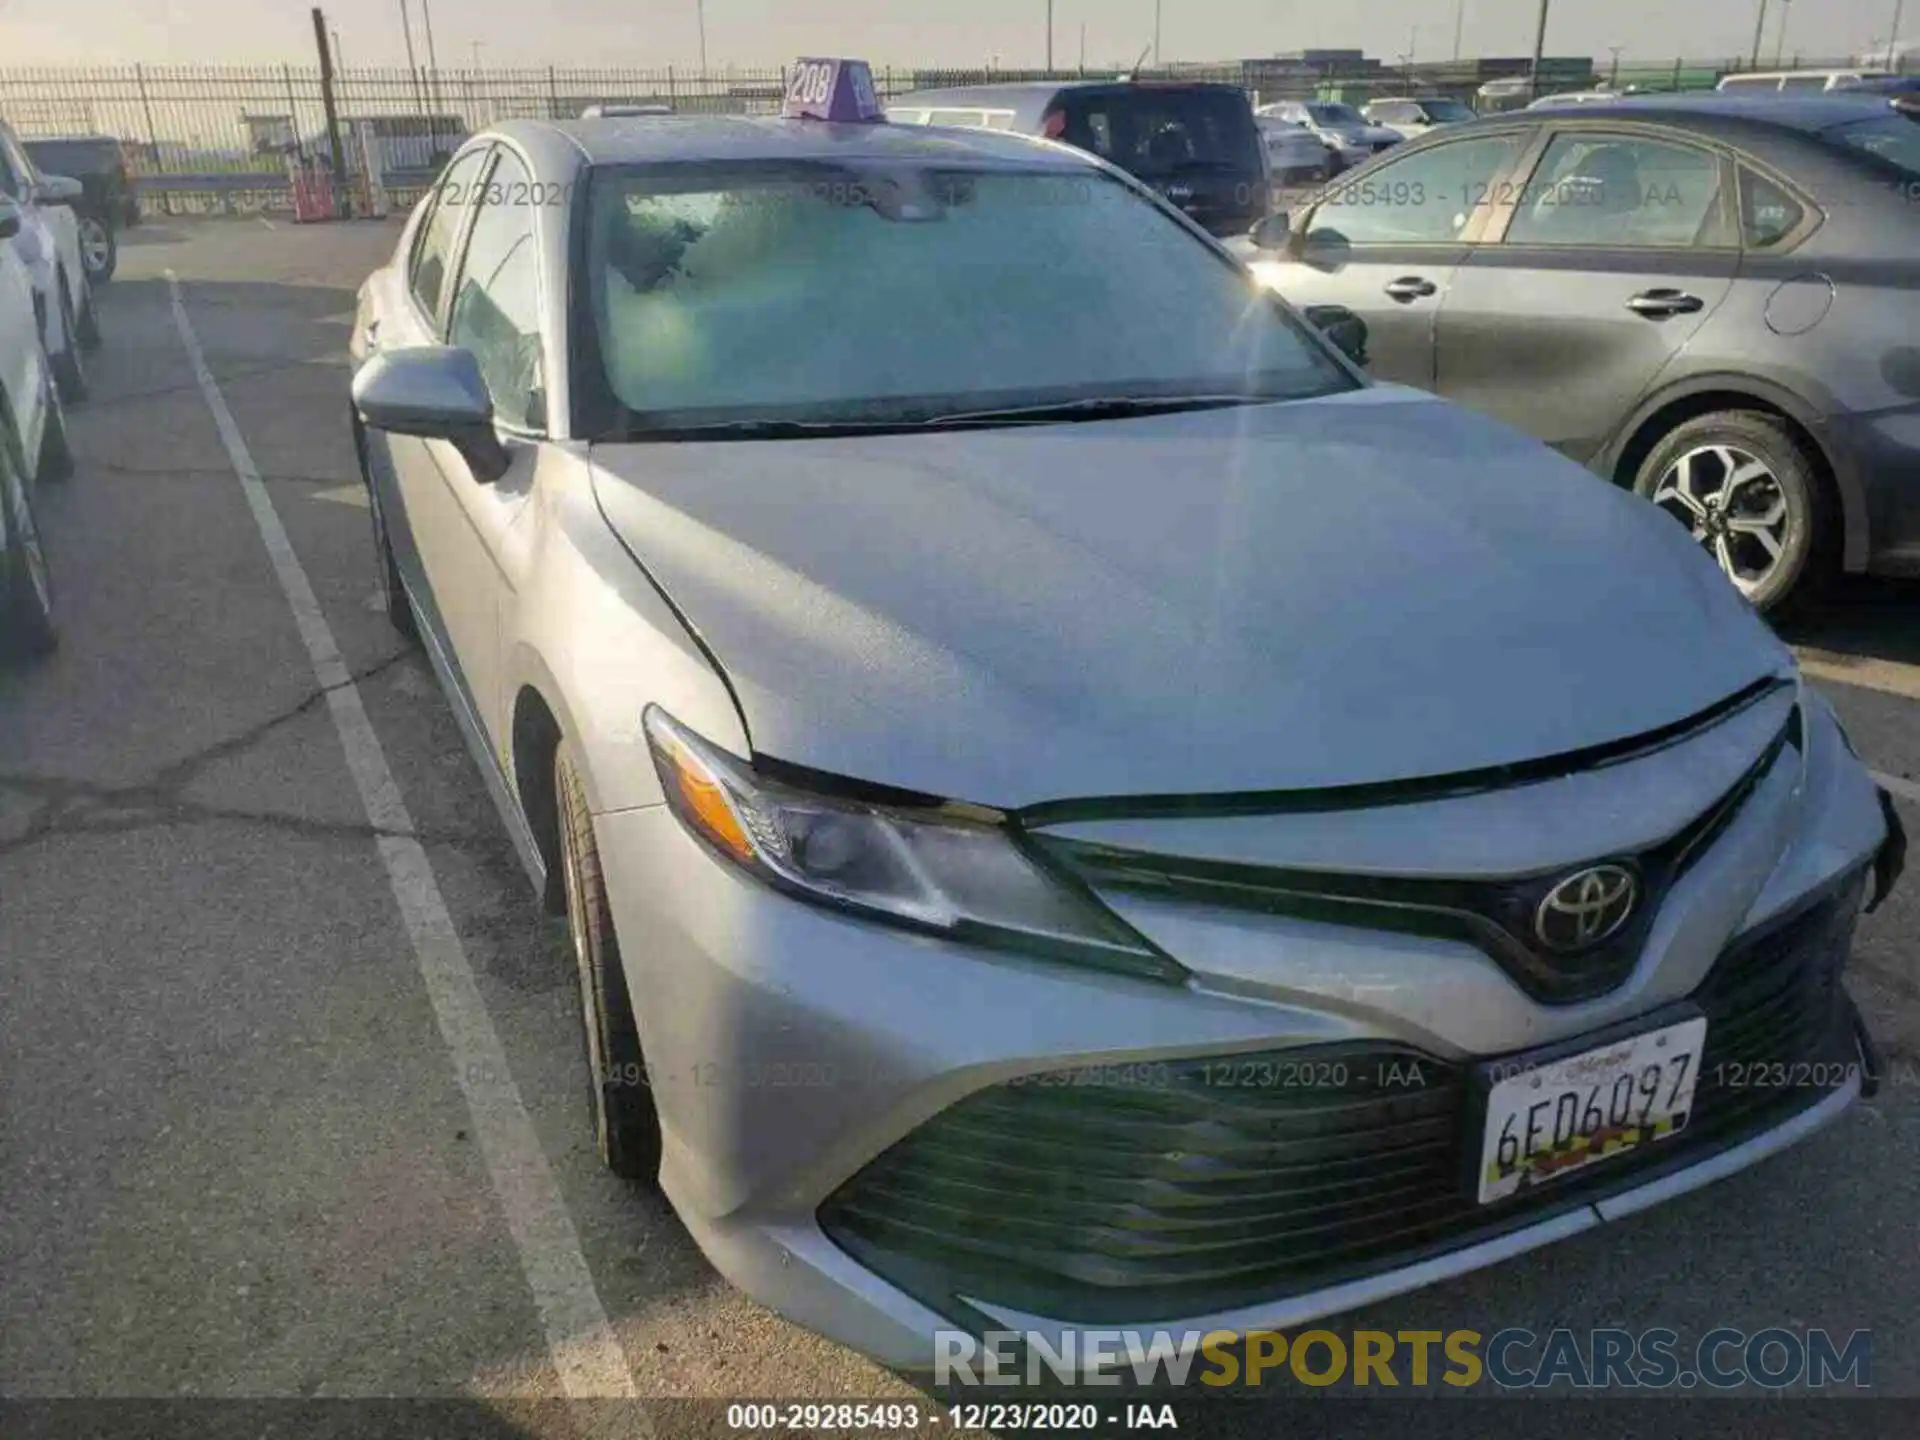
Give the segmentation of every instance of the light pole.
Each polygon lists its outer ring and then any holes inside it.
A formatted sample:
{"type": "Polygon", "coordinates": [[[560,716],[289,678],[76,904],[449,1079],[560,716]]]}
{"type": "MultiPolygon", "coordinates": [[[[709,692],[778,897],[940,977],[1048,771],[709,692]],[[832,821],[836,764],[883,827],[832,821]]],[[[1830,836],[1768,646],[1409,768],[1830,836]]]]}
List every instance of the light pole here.
{"type": "Polygon", "coordinates": [[[1046,23],[1045,68],[1050,73],[1053,69],[1053,57],[1054,23],[1053,0],[1046,0],[1046,23]]]}
{"type": "Polygon", "coordinates": [[[1161,0],[1155,0],[1152,56],[1154,68],[1158,69],[1161,59],[1160,43],[1161,35],[1161,15],[1162,7],[1161,0]]]}
{"type": "Polygon", "coordinates": [[[707,69],[707,50],[704,23],[704,0],[696,0],[696,16],[700,66],[704,80],[707,69]]]}
{"type": "Polygon", "coordinates": [[[1537,27],[1530,74],[1529,99],[1539,99],[1541,83],[1541,74],[1549,12],[1550,0],[1539,0],[1537,27]]]}
{"type": "Polygon", "coordinates": [[[1768,0],[1759,0],[1753,45],[1750,60],[1750,69],[1757,69],[1762,45],[1768,5],[1768,0]]]}
{"type": "Polygon", "coordinates": [[[1781,0],[1781,17],[1776,36],[1776,49],[1774,59],[1774,65],[1777,70],[1781,66],[1785,36],[1790,18],[1792,0],[1781,0]]]}
{"type": "Polygon", "coordinates": [[[1895,0],[1891,29],[1888,43],[1886,68],[1890,70],[1896,69],[1899,57],[1897,53],[1904,8],[1904,0],[1895,0]]]}
{"type": "Polygon", "coordinates": [[[426,115],[428,109],[425,98],[421,91],[420,74],[412,37],[408,0],[398,0],[403,28],[409,70],[416,96],[416,102],[422,115],[426,115]]]}
{"type": "Polygon", "coordinates": [[[1456,10],[1452,59],[1458,61],[1461,57],[1465,4],[1465,0],[1456,0],[1456,10]]]}
{"type": "Polygon", "coordinates": [[[1608,89],[1618,89],[1620,56],[1624,47],[1617,45],[1612,45],[1608,47],[1611,57],[1610,73],[1608,85],[1608,89]]]}
{"type": "Polygon", "coordinates": [[[440,94],[435,43],[431,21],[429,0],[420,0],[428,52],[428,62],[429,84],[433,105],[436,111],[440,109],[442,105],[440,94]]]}

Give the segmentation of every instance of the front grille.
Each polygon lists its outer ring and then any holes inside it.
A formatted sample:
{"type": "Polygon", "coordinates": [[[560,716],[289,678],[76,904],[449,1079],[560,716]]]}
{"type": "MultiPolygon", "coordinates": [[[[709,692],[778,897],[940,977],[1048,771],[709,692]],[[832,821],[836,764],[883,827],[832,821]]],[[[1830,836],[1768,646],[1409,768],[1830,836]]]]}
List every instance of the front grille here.
{"type": "Polygon", "coordinates": [[[1480,1206],[1468,1186],[1480,1139],[1466,1067],[1396,1046],[1368,1043],[1051,1073],[988,1089],[936,1116],[863,1169],[821,1207],[822,1228],[851,1255],[947,1314],[960,1296],[1090,1323],[1140,1322],[1257,1302],[1391,1268],[1527,1222],[1744,1137],[1820,1097],[1826,1062],[1852,1058],[1838,977],[1861,892],[1859,878],[1788,922],[1731,948],[1693,998],[1709,1017],[1708,1041],[1689,1125],[1678,1139],[1494,1205],[1480,1206]]]}
{"type": "Polygon", "coordinates": [[[1784,751],[1799,745],[1800,718],[1797,706],[1777,736],[1732,788],[1679,833],[1641,854],[1595,857],[1633,872],[1641,894],[1633,920],[1605,943],[1576,954],[1557,953],[1542,946],[1533,934],[1533,919],[1545,897],[1568,871],[1493,880],[1383,877],[1285,869],[1172,856],[1038,834],[1031,842],[1093,889],[1454,940],[1473,945],[1494,960],[1532,998],[1546,1004],[1572,1004],[1606,994],[1621,985],[1634,969],[1665,894],[1728,829],[1784,751]]]}

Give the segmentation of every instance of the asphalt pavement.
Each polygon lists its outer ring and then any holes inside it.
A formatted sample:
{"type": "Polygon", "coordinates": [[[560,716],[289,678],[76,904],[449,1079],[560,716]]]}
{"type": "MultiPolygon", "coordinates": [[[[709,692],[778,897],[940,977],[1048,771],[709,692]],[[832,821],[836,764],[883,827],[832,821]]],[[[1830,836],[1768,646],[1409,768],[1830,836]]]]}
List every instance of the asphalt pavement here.
{"type": "MultiPolygon", "coordinates": [[[[397,641],[380,610],[368,524],[346,426],[346,349],[355,284],[393,245],[394,225],[153,221],[124,237],[121,276],[100,295],[108,343],[94,364],[94,399],[72,413],[79,474],[40,499],[65,641],[51,661],[0,680],[0,1396],[541,1397],[579,1392],[551,1299],[562,1270],[587,1288],[631,1392],[644,1396],[917,1397],[914,1386],[746,1301],[704,1263],[667,1207],[601,1172],[589,1138],[575,992],[562,935],[535,905],[426,665],[397,641]],[[168,271],[189,329],[355,686],[444,905],[483,1029],[496,1036],[526,1153],[496,1154],[443,1004],[335,728],[337,699],[321,683],[183,335],[168,271]],[[528,1227],[526,1205],[551,1198],[553,1223],[528,1227]]],[[[1339,1322],[1374,1329],[1811,1327],[1874,1331],[1874,1388],[1920,1396],[1920,972],[1920,882],[1865,922],[1852,982],[1894,1064],[1882,1096],[1794,1151],[1652,1213],[1339,1322]]],[[[1870,765],[1900,787],[1910,828],[1920,819],[1920,586],[1856,583],[1794,633],[1870,765]]]]}

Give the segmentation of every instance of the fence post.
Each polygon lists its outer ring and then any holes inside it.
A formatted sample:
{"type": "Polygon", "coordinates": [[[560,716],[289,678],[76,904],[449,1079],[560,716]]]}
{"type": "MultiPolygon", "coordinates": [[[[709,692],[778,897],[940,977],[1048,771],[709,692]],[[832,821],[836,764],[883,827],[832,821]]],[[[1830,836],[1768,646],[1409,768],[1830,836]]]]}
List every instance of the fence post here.
{"type": "Polygon", "coordinates": [[[667,80],[668,102],[670,108],[676,107],[674,70],[671,64],[667,68],[667,80]]]}
{"type": "Polygon", "coordinates": [[[343,184],[345,177],[345,155],[335,100],[333,68],[324,15],[320,8],[314,7],[311,13],[320,60],[322,98],[332,162],[331,185],[334,216],[343,215],[343,184]]]}
{"type": "MultiPolygon", "coordinates": [[[[163,171],[160,150],[160,143],[142,65],[136,63],[134,67],[136,81],[149,134],[152,168],[157,174],[163,171]]],[[[172,197],[169,191],[160,189],[162,214],[172,215],[172,197]]]]}
{"type": "Polygon", "coordinates": [[[554,120],[561,119],[555,67],[549,65],[549,119],[554,120]]]}

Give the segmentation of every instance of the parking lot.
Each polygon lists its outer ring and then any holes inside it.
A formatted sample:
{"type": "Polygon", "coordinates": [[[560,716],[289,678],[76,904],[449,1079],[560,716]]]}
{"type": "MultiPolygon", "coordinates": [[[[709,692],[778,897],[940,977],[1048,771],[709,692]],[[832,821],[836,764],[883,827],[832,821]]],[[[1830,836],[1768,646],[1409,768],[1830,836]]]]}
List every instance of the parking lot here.
{"type": "MultiPolygon", "coordinates": [[[[0,679],[0,1388],[15,1396],[914,1396],[913,1386],[747,1302],[706,1266],[666,1206],[602,1172],[586,1124],[577,994],[563,935],[539,911],[424,660],[398,642],[380,610],[368,514],[346,424],[346,351],[356,284],[391,246],[396,225],[154,220],[125,236],[120,276],[100,296],[108,343],[93,363],[94,398],[72,412],[79,474],[39,499],[64,639],[52,660],[0,679]],[[268,501],[352,682],[385,762],[432,871],[410,895],[397,894],[334,723],[340,696],[323,687],[263,533],[268,501]]],[[[1386,1330],[1572,1326],[1872,1329],[1875,1390],[1920,1396],[1920,1247],[1920,885],[1910,885],[1864,925],[1852,982],[1892,1068],[1880,1097],[1797,1150],[1670,1205],[1470,1278],[1396,1300],[1352,1323],[1386,1330]]],[[[1920,585],[1856,583],[1791,635],[1863,754],[1920,827],[1920,585]]]]}

